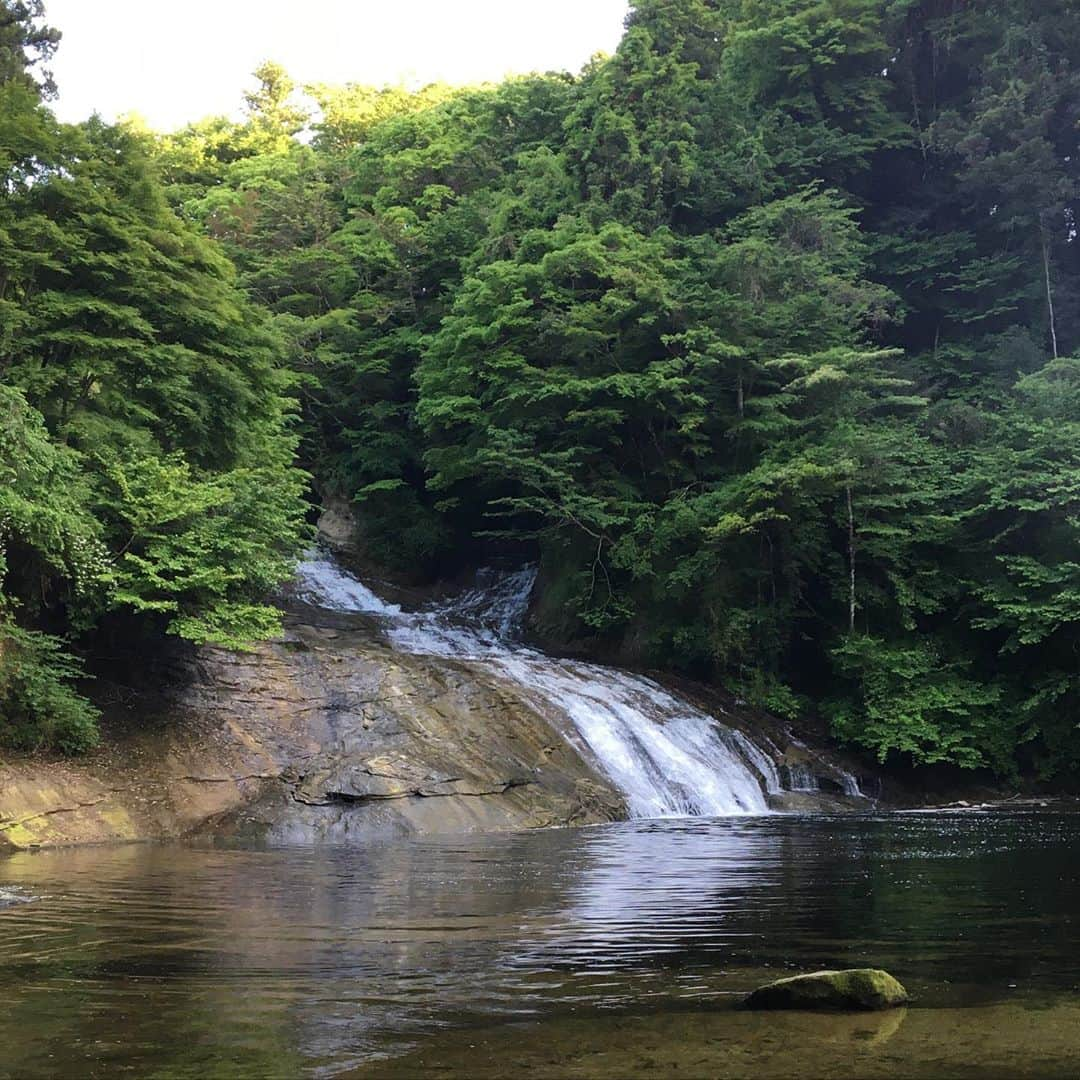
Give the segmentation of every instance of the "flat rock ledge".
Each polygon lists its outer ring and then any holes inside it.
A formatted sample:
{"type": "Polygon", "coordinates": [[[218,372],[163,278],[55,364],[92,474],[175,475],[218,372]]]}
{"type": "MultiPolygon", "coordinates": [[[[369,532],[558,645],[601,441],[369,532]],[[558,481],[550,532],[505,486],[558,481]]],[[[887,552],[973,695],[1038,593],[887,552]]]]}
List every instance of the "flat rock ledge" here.
{"type": "Polygon", "coordinates": [[[289,615],[282,637],[245,653],[178,647],[161,661],[154,677],[109,695],[103,744],[83,757],[64,761],[5,755],[0,761],[0,855],[36,848],[189,838],[271,844],[357,844],[379,839],[598,824],[626,818],[625,800],[564,737],[556,722],[514,684],[468,662],[395,653],[364,622],[321,611],[318,624],[289,615]]]}
{"type": "Polygon", "coordinates": [[[743,1004],[747,1009],[770,1010],[873,1011],[897,1007],[906,1003],[910,998],[903,986],[891,974],[879,969],[850,969],[846,970],[827,970],[781,979],[759,988],[749,995],[743,1004]]]}

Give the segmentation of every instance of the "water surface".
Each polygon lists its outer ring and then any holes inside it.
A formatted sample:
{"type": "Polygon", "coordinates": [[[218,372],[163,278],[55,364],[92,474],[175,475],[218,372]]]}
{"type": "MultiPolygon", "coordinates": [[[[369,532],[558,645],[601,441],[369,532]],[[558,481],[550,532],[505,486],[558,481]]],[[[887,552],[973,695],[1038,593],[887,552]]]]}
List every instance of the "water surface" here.
{"type": "Polygon", "coordinates": [[[235,851],[143,846],[17,855],[0,863],[0,1076],[499,1076],[531,1071],[536,1076],[807,1076],[1066,1076],[1080,1074],[1080,818],[1044,812],[1037,814],[882,815],[877,817],[686,819],[520,835],[482,836],[351,849],[235,851]],[[738,998],[763,980],[793,971],[869,964],[889,967],[917,998],[912,1008],[880,1017],[758,1016],[733,1009],[738,998]]]}

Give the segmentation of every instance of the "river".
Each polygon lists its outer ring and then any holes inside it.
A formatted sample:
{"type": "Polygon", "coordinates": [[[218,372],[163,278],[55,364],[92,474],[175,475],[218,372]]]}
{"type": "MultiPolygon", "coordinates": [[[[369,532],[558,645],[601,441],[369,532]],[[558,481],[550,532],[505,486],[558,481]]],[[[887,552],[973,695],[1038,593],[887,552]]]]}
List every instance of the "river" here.
{"type": "Polygon", "coordinates": [[[697,1076],[1066,1077],[1080,1070],[1080,817],[1044,812],[742,817],[629,822],[596,828],[408,842],[355,848],[227,850],[172,846],[135,846],[19,854],[0,862],[0,1077],[216,1076],[555,1077],[697,1076]],[[733,1006],[747,989],[787,971],[872,964],[892,970],[916,997],[910,1008],[878,1016],[746,1014],[733,1006]]]}

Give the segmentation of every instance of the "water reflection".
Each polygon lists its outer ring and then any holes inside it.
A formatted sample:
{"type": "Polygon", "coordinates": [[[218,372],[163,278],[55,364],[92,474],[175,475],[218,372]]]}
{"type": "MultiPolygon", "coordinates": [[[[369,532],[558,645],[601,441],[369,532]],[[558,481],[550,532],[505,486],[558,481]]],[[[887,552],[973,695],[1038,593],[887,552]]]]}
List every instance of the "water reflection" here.
{"type": "Polygon", "coordinates": [[[185,1075],[329,1075],[422,1047],[438,1047],[463,1025],[529,1019],[534,1022],[722,1004],[779,969],[874,963],[893,968],[927,1008],[1064,995],[1080,982],[1080,941],[1075,916],[1080,898],[1077,819],[1054,815],[958,816],[641,822],[595,829],[336,850],[227,851],[142,847],[20,855],[0,862],[0,894],[40,897],[0,911],[0,1076],[185,1075]]]}
{"type": "Polygon", "coordinates": [[[740,822],[709,823],[688,819],[677,822],[650,822],[594,831],[569,862],[564,904],[558,918],[544,924],[525,924],[516,964],[522,967],[547,965],[594,974],[630,968],[667,967],[695,981],[699,975],[688,961],[717,952],[726,959],[748,932],[739,923],[752,895],[770,896],[782,879],[784,845],[781,831],[740,822]]]}

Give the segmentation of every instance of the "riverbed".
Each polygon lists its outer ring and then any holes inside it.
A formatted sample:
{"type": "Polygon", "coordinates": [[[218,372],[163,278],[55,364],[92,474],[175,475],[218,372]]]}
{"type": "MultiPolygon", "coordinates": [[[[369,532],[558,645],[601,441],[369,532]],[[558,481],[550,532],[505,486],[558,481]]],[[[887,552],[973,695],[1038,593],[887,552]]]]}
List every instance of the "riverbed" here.
{"type": "Polygon", "coordinates": [[[1080,1070],[1080,816],[1044,811],[664,820],[511,835],[480,835],[349,848],[216,849],[145,845],[19,854],[0,862],[0,1077],[197,1076],[575,1077],[680,1076],[1067,1077],[1080,1070]],[[886,966],[915,997],[908,1009],[873,1016],[759,1015],[735,1008],[744,992],[773,977],[827,966],[886,966]]]}

